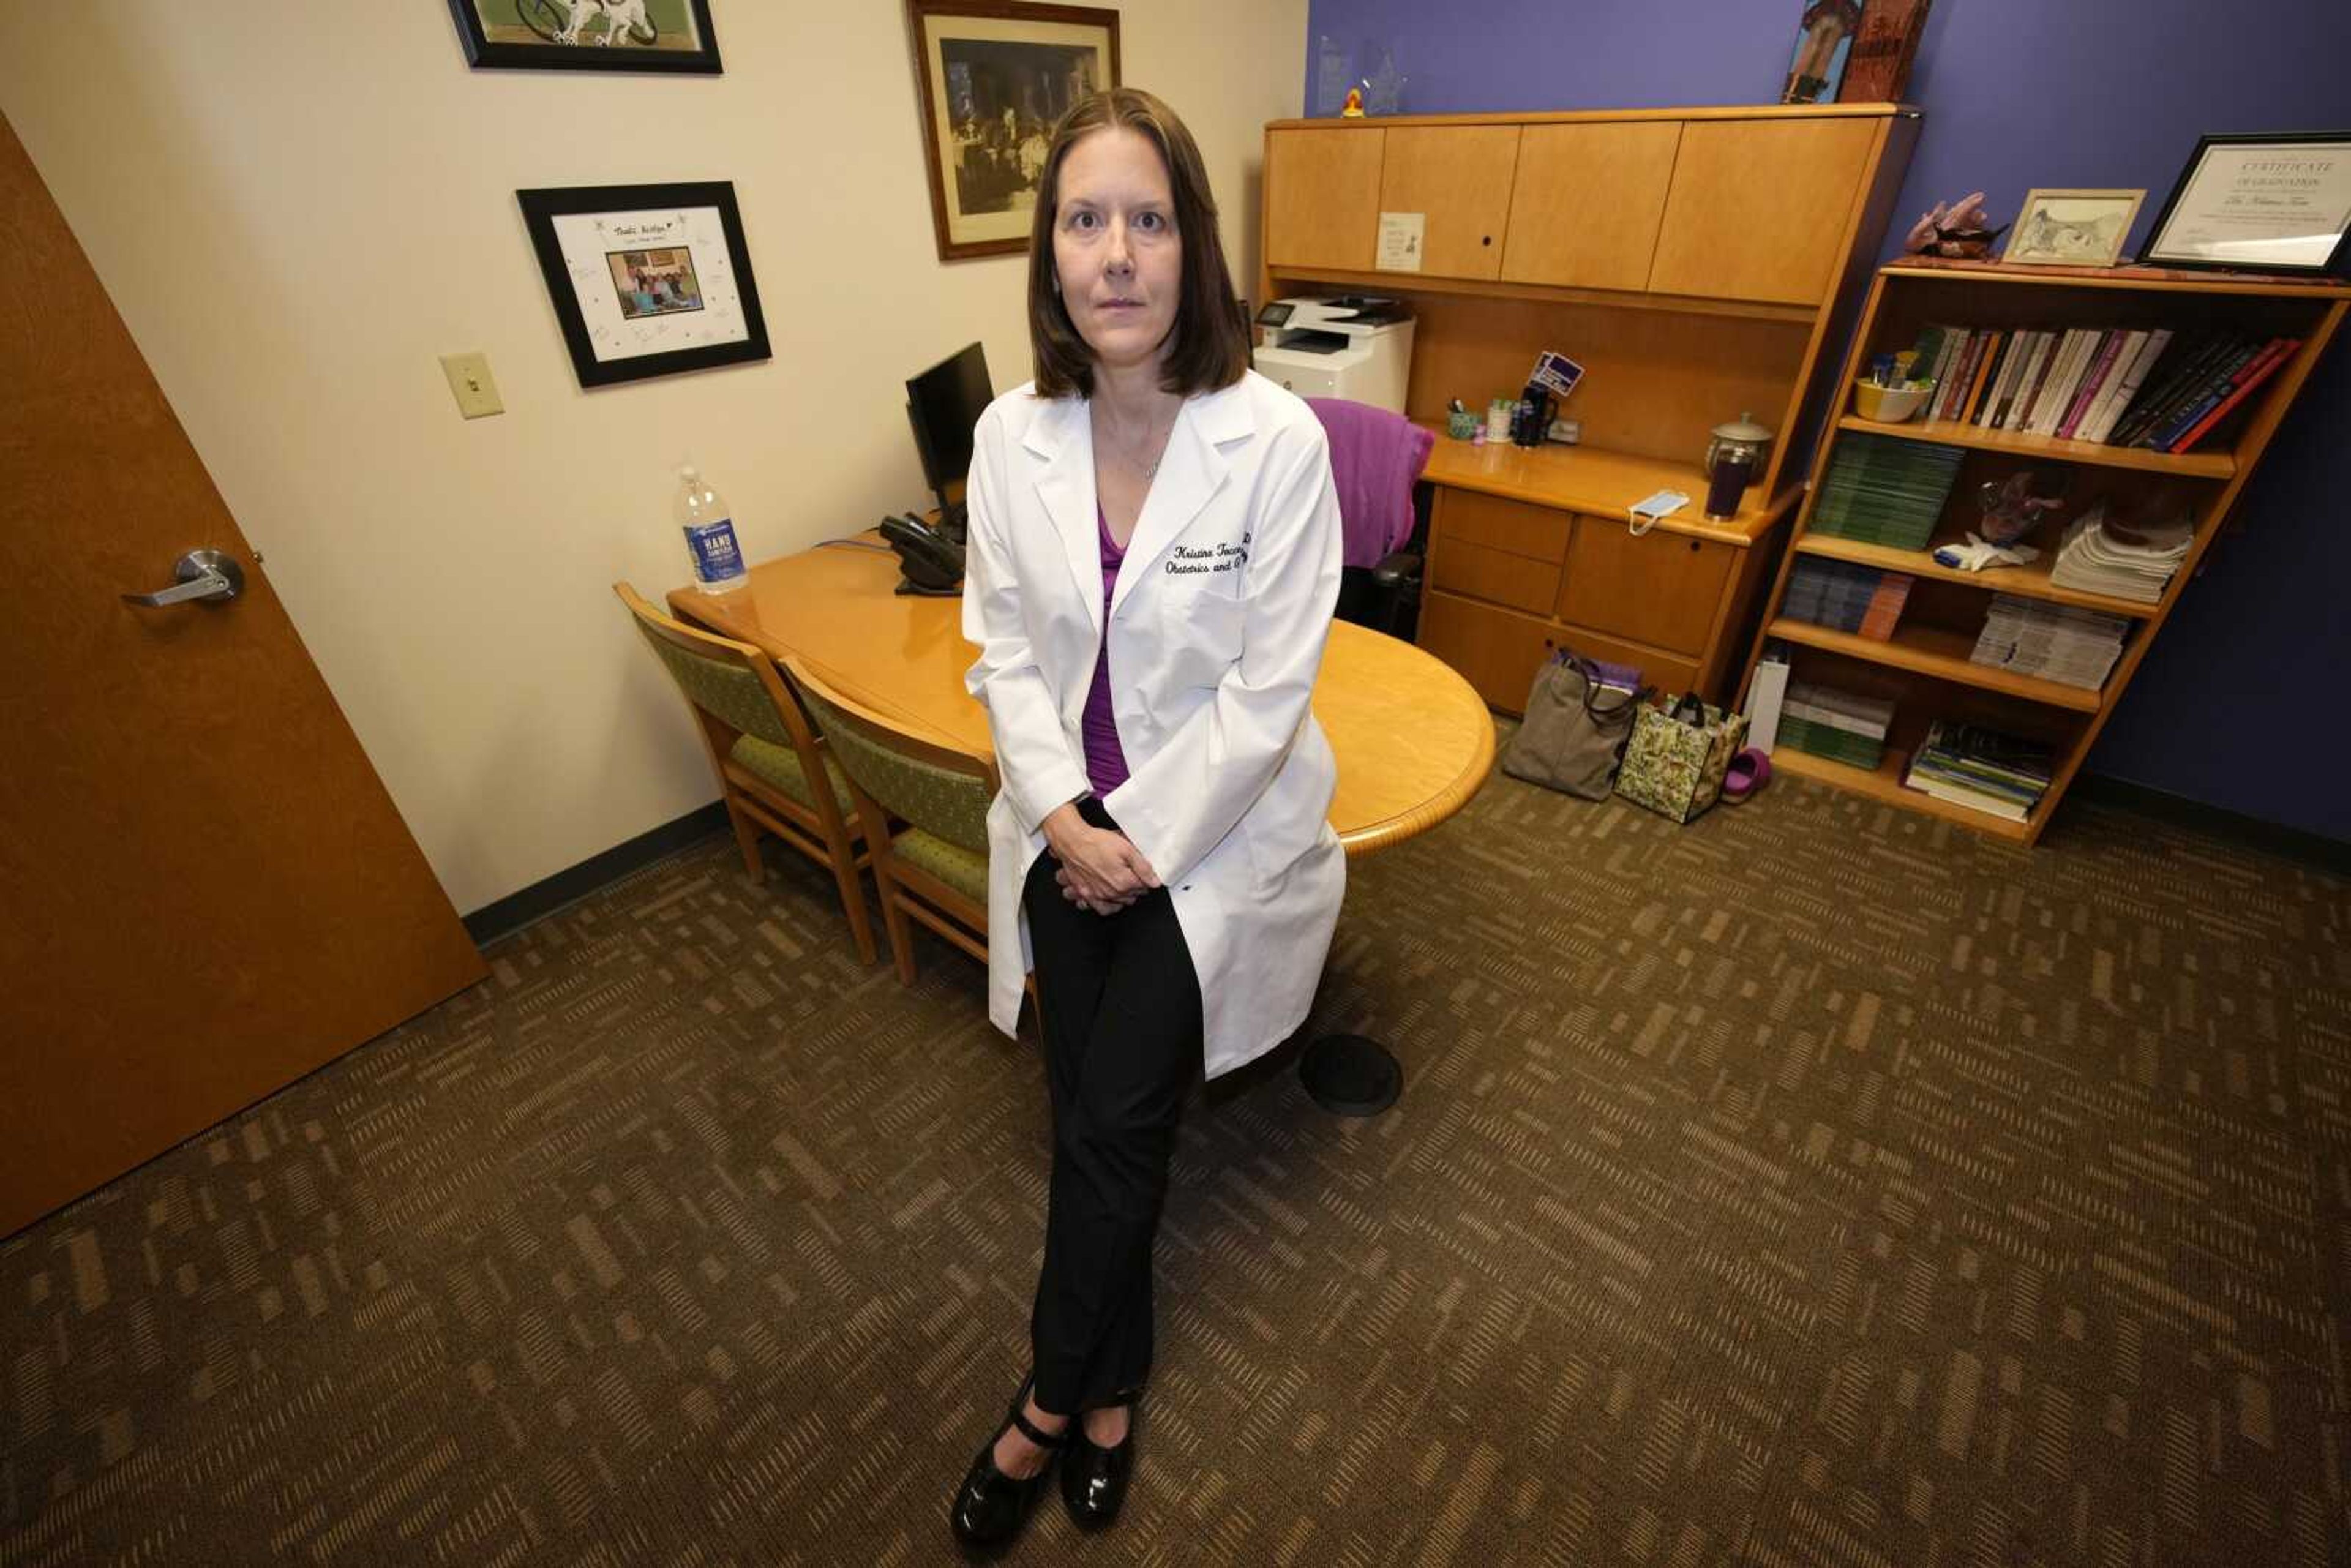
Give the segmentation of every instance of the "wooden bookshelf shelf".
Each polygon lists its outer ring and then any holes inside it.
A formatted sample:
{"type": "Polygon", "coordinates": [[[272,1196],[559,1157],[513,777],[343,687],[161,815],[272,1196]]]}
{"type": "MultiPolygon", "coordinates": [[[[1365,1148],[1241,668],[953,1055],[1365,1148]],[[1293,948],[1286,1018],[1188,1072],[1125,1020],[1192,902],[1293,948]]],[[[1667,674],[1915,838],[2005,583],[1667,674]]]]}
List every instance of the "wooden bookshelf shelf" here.
{"type": "Polygon", "coordinates": [[[1888,423],[1848,413],[1838,420],[1839,429],[2031,457],[2210,479],[2227,479],[2237,472],[2236,455],[2227,449],[2171,454],[2138,447],[2066,440],[2008,430],[1994,430],[1958,422],[1942,421],[1888,423]]]}
{"type": "Polygon", "coordinates": [[[2100,692],[1978,664],[1969,658],[1976,639],[1968,633],[1930,626],[1898,626],[1889,641],[1843,632],[1816,623],[1782,617],[1766,625],[1766,636],[2074,712],[2095,713],[2100,708],[2100,692]]]}
{"type": "Polygon", "coordinates": [[[2050,580],[2057,551],[2053,541],[2043,544],[2038,558],[2022,566],[1969,571],[1940,565],[1931,552],[1944,544],[1964,544],[1966,528],[1940,528],[1925,551],[1914,551],[1807,531],[1793,545],[1799,553],[1821,556],[1930,580],[1959,583],[1991,593],[2006,593],[2102,612],[2140,621],[2153,619],[2160,606],[2058,587],[2050,580]]]}
{"type": "Polygon", "coordinates": [[[2047,268],[1912,258],[1878,270],[1837,384],[1848,390],[1873,356],[1911,348],[1929,325],[1970,331],[2166,330],[2299,342],[2217,429],[2215,449],[2175,455],[1980,427],[1954,421],[1886,424],[1845,413],[1827,423],[1787,550],[1764,605],[1740,692],[1742,704],[1767,644],[1786,646],[1792,680],[1850,688],[1894,705],[1896,737],[1879,768],[1865,769],[1778,747],[1774,767],[2012,842],[2037,842],[2270,444],[2351,308],[2351,287],[2341,282],[2144,268],[2047,268]],[[1978,509],[1955,480],[1924,551],[1906,550],[1811,531],[1840,443],[1859,433],[2081,466],[2059,517],[2043,528],[2040,557],[2029,564],[1971,574],[1937,564],[1933,547],[1963,540],[1978,509]],[[2102,612],[2133,623],[2102,689],[2091,690],[1974,664],[1975,634],[1946,622],[1968,623],[1970,597],[1940,586],[1915,592],[1890,641],[1875,640],[1792,619],[1781,612],[1797,560],[1825,558],[1943,584],[2102,612]],[[2022,823],[1903,787],[1908,751],[1938,718],[2037,741],[2050,749],[2051,783],[2022,823]],[[2060,588],[2051,581],[2065,522],[2102,501],[2126,517],[2184,514],[2194,528],[2187,555],[2155,605],[2060,588]]]}
{"type": "MultiPolygon", "coordinates": [[[[1888,747],[1876,769],[1865,769],[1782,745],[1771,753],[1774,770],[1813,779],[1921,813],[1956,822],[1994,837],[2028,843],[2037,831],[2032,821],[2018,822],[1906,788],[1901,781],[1907,767],[1907,753],[1888,747]]],[[[2046,796],[2032,814],[2036,819],[2048,810],[2046,796]]]]}

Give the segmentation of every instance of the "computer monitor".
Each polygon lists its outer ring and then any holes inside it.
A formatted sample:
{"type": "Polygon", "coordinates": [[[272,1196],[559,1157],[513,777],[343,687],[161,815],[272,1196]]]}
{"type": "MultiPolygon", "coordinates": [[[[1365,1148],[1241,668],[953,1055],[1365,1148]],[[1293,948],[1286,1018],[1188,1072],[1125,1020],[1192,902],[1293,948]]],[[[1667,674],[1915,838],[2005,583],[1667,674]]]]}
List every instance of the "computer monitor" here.
{"type": "Polygon", "coordinates": [[[974,426],[994,396],[982,347],[977,340],[951,357],[906,382],[909,416],[926,481],[938,498],[943,522],[951,533],[960,538],[963,520],[962,487],[970,464],[974,426]]]}

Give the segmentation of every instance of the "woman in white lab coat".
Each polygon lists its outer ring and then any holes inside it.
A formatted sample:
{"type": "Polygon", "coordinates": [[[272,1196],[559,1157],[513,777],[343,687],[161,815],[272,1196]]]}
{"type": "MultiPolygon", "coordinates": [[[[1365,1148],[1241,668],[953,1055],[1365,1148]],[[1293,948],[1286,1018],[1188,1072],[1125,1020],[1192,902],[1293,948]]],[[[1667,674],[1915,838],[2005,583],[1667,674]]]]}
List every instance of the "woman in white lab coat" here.
{"type": "Polygon", "coordinates": [[[998,1546],[1020,1528],[1059,1456],[1063,1500],[1082,1528],[1113,1519],[1134,1462],[1134,1408],[1152,1359],[1151,1252],[1178,1118],[1191,1083],[1257,1058],[1300,1027],[1311,1004],[1343,893],[1343,856],[1327,821],[1336,768],[1309,705],[1340,581],[1341,528],[1324,435],[1305,404],[1252,371],[1197,147],[1172,111],[1148,94],[1119,88],[1083,100],[1058,128],[1039,183],[1028,291],[1036,381],[997,400],[977,425],[969,478],[965,633],[981,651],[967,683],[987,707],[1004,787],[990,813],[990,1014],[1012,1032],[1028,968],[1037,971],[1055,1137],[1045,1256],[1031,1317],[1032,1373],[957,1490],[950,1517],[967,1546],[998,1546]]]}

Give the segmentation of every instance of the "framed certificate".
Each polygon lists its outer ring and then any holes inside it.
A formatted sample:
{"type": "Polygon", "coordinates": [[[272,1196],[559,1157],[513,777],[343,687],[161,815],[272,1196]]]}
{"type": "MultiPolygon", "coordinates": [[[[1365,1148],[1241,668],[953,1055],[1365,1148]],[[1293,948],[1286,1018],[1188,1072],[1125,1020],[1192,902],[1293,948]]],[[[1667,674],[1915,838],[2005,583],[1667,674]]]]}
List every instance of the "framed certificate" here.
{"type": "Polygon", "coordinates": [[[664,374],[768,359],[770,349],[732,185],[719,183],[520,190],[518,200],[579,381],[584,389],[664,374]]]}
{"type": "Polygon", "coordinates": [[[2346,258],[2346,235],[2351,228],[2351,131],[2275,135],[2204,135],[2153,225],[2140,263],[2171,267],[2247,270],[2303,275],[2340,275],[2346,258]]]}

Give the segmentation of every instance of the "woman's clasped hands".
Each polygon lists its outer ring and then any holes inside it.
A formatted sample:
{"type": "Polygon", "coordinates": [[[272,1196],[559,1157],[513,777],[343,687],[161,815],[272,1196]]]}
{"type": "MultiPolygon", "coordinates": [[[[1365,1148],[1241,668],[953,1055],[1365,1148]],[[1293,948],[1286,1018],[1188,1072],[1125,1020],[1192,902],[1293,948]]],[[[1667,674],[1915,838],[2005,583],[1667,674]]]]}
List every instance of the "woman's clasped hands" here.
{"type": "Polygon", "coordinates": [[[1143,895],[1161,886],[1160,879],[1141,852],[1122,833],[1095,827],[1084,820],[1073,804],[1065,804],[1048,816],[1042,826],[1049,848],[1060,864],[1055,877],[1064,897],[1101,915],[1123,911],[1143,895]]]}

